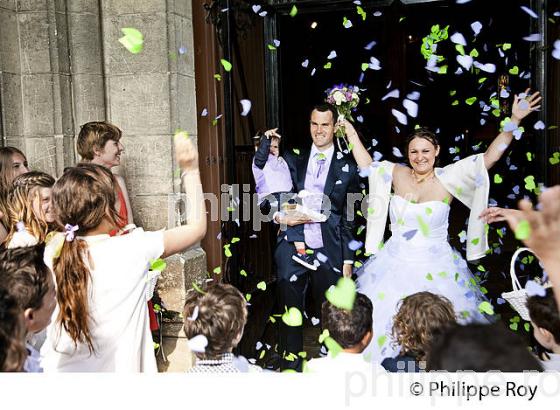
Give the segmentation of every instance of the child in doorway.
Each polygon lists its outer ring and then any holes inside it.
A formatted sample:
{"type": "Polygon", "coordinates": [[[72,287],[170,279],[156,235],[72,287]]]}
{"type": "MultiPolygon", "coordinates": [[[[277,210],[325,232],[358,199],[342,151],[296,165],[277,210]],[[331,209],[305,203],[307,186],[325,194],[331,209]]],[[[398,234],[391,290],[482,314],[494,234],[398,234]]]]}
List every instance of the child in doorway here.
{"type": "MultiPolygon", "coordinates": [[[[289,168],[286,162],[280,155],[280,146],[281,136],[276,132],[277,128],[268,131],[262,136],[252,164],[252,171],[254,176],[259,205],[262,207],[267,201],[271,208],[279,209],[285,199],[290,196],[295,198],[296,194],[291,193],[293,185],[289,168]],[[266,198],[272,196],[275,198],[272,202],[266,198]]],[[[288,226],[286,230],[287,241],[294,243],[296,252],[292,257],[293,260],[311,270],[317,269],[310,255],[307,254],[304,239],[304,224],[288,226]]]]}

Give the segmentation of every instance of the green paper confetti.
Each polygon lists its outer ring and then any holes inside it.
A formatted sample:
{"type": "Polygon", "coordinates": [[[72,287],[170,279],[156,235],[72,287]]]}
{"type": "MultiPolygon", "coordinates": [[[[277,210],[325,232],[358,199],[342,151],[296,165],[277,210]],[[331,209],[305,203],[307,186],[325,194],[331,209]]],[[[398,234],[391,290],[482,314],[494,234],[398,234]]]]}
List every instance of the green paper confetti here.
{"type": "Polygon", "coordinates": [[[296,16],[298,12],[298,7],[297,9],[296,5],[293,5],[289,13],[290,17],[294,17],[296,16]]]}
{"type": "Polygon", "coordinates": [[[205,292],[194,282],[192,282],[192,288],[195,289],[198,293],[202,294],[206,294],[206,292],[205,292]]]}
{"type": "Polygon", "coordinates": [[[417,215],[417,220],[421,231],[424,236],[428,237],[430,233],[429,225],[426,223],[420,215],[417,215]]]}
{"type": "Polygon", "coordinates": [[[222,273],[221,272],[221,267],[219,266],[215,268],[214,267],[213,273],[218,274],[222,273]]]}
{"type": "Polygon", "coordinates": [[[530,330],[530,326],[531,328],[530,322],[529,324],[528,322],[524,324],[524,328],[526,332],[529,332],[530,330]]]}
{"type": "Polygon", "coordinates": [[[224,245],[224,253],[226,257],[231,257],[232,255],[231,251],[230,250],[230,246],[231,245],[228,244],[224,245]]]}
{"type": "Polygon", "coordinates": [[[320,336],[319,336],[318,340],[321,345],[330,334],[328,330],[329,329],[324,329],[320,336]]]}
{"type": "Polygon", "coordinates": [[[246,271],[242,269],[240,272],[240,275],[246,277],[247,277],[247,273],[246,271]]]}
{"type": "Polygon", "coordinates": [[[353,280],[349,278],[343,277],[338,280],[338,281],[336,286],[328,289],[325,293],[326,298],[330,303],[339,308],[347,310],[352,310],[354,303],[356,295],[356,286],[353,280]]]}
{"type": "Polygon", "coordinates": [[[387,336],[386,335],[382,335],[377,338],[377,343],[380,349],[386,342],[387,338],[387,336]]]}
{"type": "Polygon", "coordinates": [[[530,152],[528,152],[526,153],[527,159],[529,162],[532,161],[533,157],[533,154],[530,152]]]}
{"type": "Polygon", "coordinates": [[[127,50],[133,54],[137,54],[141,52],[143,48],[144,39],[142,33],[138,30],[134,28],[122,28],[121,32],[125,35],[118,40],[127,50]]]}
{"type": "Polygon", "coordinates": [[[362,63],[361,65],[361,69],[362,71],[366,71],[369,67],[369,64],[367,63],[362,63]]]}
{"type": "Polygon", "coordinates": [[[515,230],[515,238],[522,241],[527,239],[530,237],[531,233],[531,228],[529,222],[526,220],[521,220],[515,230]]]}
{"type": "Polygon", "coordinates": [[[489,302],[485,301],[484,301],[479,304],[478,308],[481,313],[485,313],[489,315],[494,315],[494,310],[492,306],[489,302]]]}
{"type": "Polygon", "coordinates": [[[246,301],[249,302],[252,296],[251,294],[246,294],[245,297],[246,301]]]}
{"type": "Polygon", "coordinates": [[[156,259],[150,262],[150,270],[162,272],[166,267],[167,266],[165,261],[161,259],[156,259]]]}
{"type": "Polygon", "coordinates": [[[214,78],[218,81],[221,81],[222,78],[220,74],[214,74],[214,78]]]}
{"type": "Polygon", "coordinates": [[[266,282],[262,281],[257,284],[257,289],[264,291],[266,290],[267,286],[266,287],[266,282]]]}
{"type": "Polygon", "coordinates": [[[433,279],[433,277],[431,273],[429,273],[426,275],[426,279],[430,281],[434,280],[433,279]]]}
{"type": "Polygon", "coordinates": [[[296,148],[292,149],[292,150],[296,155],[300,155],[300,150],[296,148]]]}
{"type": "Polygon", "coordinates": [[[471,97],[465,100],[466,104],[468,105],[472,105],[477,101],[477,97],[473,97],[475,96],[471,97]]]}
{"type": "Polygon", "coordinates": [[[474,238],[471,242],[472,244],[476,246],[480,241],[480,239],[478,238],[474,238]]]}
{"type": "Polygon", "coordinates": [[[499,184],[503,182],[503,180],[499,174],[495,174],[494,177],[494,182],[495,184],[499,184]]]}
{"type": "Polygon", "coordinates": [[[518,66],[514,66],[513,68],[509,69],[509,73],[513,75],[517,75],[519,73],[519,69],[518,66]]]}
{"type": "Polygon", "coordinates": [[[511,50],[512,45],[509,43],[504,43],[502,46],[502,50],[505,51],[509,50],[510,48],[511,50]]]}
{"type": "Polygon", "coordinates": [[[534,176],[530,175],[524,178],[525,183],[525,187],[528,191],[532,191],[536,189],[536,185],[535,183],[534,176]]]}
{"type": "Polygon", "coordinates": [[[366,13],[362,7],[358,6],[357,7],[357,14],[361,16],[362,17],[362,21],[365,21],[367,16],[366,13]]]}
{"type": "Polygon", "coordinates": [[[509,326],[511,330],[516,331],[518,330],[518,323],[511,323],[509,326]]]}
{"type": "Polygon", "coordinates": [[[475,58],[479,56],[479,54],[477,50],[475,49],[474,49],[468,54],[472,57],[475,58]]]}
{"type": "Polygon", "coordinates": [[[330,69],[332,67],[332,63],[330,62],[326,63],[323,67],[325,69],[330,69]]]}
{"type": "Polygon", "coordinates": [[[237,237],[233,237],[231,241],[232,244],[236,243],[240,241],[240,238],[237,237]]]}
{"type": "Polygon", "coordinates": [[[232,68],[232,64],[228,61],[224,59],[221,59],[220,61],[222,65],[226,72],[230,72],[232,68]]]}
{"type": "Polygon", "coordinates": [[[291,307],[291,308],[286,310],[286,311],[282,316],[282,321],[288,326],[292,327],[296,327],[301,326],[303,322],[303,318],[301,313],[300,310],[295,307],[291,307]]]}
{"type": "Polygon", "coordinates": [[[274,45],[270,44],[267,45],[267,46],[269,50],[274,51],[277,49],[274,45]]]}
{"type": "Polygon", "coordinates": [[[433,211],[432,210],[430,207],[427,207],[425,210],[425,211],[428,216],[432,214],[433,211]]]}
{"type": "Polygon", "coordinates": [[[330,336],[325,339],[324,343],[328,350],[329,354],[332,358],[334,358],[343,350],[341,346],[331,337],[330,336]]]}
{"type": "Polygon", "coordinates": [[[549,158],[549,161],[551,165],[555,165],[559,163],[560,163],[560,152],[554,152],[551,158],[549,158]]]}

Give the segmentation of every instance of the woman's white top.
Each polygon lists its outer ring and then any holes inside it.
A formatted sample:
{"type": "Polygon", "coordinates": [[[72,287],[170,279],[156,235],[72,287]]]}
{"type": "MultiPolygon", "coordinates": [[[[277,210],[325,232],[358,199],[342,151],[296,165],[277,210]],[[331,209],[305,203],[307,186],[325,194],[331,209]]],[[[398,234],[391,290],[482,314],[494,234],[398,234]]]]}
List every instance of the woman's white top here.
{"type": "Polygon", "coordinates": [[[113,237],[106,235],[87,236],[74,239],[87,241],[92,263],[90,267],[91,275],[88,290],[89,297],[90,325],[95,351],[91,354],[86,343],[80,343],[76,346],[65,330],[57,323],[58,305],[54,312],[52,322],[47,329],[47,338],[41,350],[42,359],[41,363],[45,372],[157,372],[152,338],[149,325],[146,294],[150,261],[161,256],[164,251],[163,231],[146,232],[139,228],[126,235],[113,237]]]}

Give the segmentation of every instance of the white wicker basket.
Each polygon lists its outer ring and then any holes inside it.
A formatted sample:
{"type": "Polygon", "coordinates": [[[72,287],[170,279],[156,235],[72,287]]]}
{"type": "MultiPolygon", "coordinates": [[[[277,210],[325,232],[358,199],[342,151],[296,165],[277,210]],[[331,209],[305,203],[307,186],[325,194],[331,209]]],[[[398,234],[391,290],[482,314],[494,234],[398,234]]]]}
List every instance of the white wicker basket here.
{"type": "Polygon", "coordinates": [[[512,257],[510,264],[510,273],[513,291],[502,293],[502,298],[508,301],[512,307],[521,317],[524,321],[530,321],[529,312],[526,305],[527,297],[526,289],[522,288],[515,272],[515,263],[519,254],[524,251],[532,252],[529,248],[523,247],[516,250],[512,257]]]}

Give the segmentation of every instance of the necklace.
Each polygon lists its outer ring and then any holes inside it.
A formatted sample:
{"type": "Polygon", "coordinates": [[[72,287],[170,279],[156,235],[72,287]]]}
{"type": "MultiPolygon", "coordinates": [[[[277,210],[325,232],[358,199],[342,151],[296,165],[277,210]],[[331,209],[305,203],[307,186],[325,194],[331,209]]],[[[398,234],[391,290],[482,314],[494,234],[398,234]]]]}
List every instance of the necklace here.
{"type": "Polygon", "coordinates": [[[415,172],[413,168],[411,171],[411,172],[414,179],[417,184],[419,184],[429,179],[433,179],[434,175],[434,171],[433,170],[425,176],[423,177],[418,178],[416,173],[415,172]]]}

